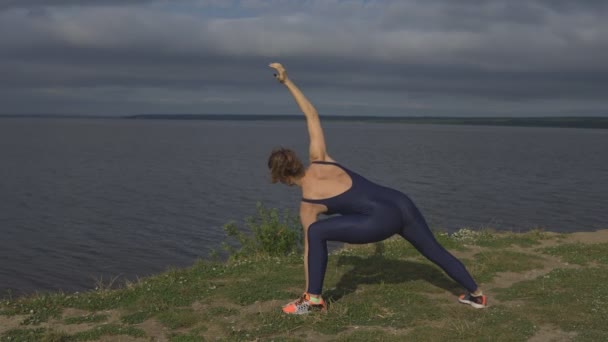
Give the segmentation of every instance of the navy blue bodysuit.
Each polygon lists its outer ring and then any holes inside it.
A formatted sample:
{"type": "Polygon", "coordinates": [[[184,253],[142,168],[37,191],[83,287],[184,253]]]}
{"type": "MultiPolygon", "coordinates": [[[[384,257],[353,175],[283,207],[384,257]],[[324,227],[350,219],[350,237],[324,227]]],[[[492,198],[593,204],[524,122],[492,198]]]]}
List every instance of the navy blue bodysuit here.
{"type": "Polygon", "coordinates": [[[302,198],[304,202],[323,204],[328,208],[327,214],[342,214],[315,222],[308,229],[307,236],[309,249],[308,254],[308,265],[309,285],[307,292],[313,294],[321,294],[328,256],[327,241],[336,241],[354,244],[370,243],[384,240],[396,234],[400,235],[408,241],[422,254],[440,267],[453,279],[469,291],[474,292],[478,287],[462,263],[447,251],[437,242],[420,212],[408,196],[399,191],[376,184],[337,163],[322,161],[316,161],[312,163],[338,166],[352,178],[352,187],[337,196],[319,200],[302,198]]]}

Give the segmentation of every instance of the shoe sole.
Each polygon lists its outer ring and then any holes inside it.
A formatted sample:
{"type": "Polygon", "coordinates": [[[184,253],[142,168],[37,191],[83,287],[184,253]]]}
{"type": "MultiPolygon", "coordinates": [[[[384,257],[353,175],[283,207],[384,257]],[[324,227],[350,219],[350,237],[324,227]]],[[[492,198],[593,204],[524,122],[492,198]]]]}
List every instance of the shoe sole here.
{"type": "Polygon", "coordinates": [[[477,309],[482,309],[487,307],[487,305],[480,304],[464,299],[460,299],[460,298],[458,299],[460,303],[465,304],[471,305],[473,307],[477,309]]]}
{"type": "Polygon", "coordinates": [[[325,309],[314,309],[310,310],[302,312],[296,312],[290,313],[283,311],[284,314],[293,315],[305,315],[310,314],[316,312],[325,313],[328,311],[325,309]]]}
{"type": "Polygon", "coordinates": [[[326,313],[327,311],[327,307],[325,306],[312,306],[309,310],[301,312],[291,312],[293,313],[285,312],[283,309],[283,313],[290,315],[304,315],[315,312],[319,312],[326,313]]]}

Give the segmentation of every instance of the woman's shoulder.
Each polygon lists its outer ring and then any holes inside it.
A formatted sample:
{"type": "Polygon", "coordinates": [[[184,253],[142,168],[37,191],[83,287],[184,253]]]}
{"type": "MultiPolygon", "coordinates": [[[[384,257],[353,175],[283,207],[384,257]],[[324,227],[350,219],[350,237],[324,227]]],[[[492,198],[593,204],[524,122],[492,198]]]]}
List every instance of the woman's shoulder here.
{"type": "Polygon", "coordinates": [[[324,160],[316,160],[311,162],[306,171],[306,175],[312,180],[322,180],[333,179],[340,176],[345,172],[343,167],[337,162],[334,159],[328,158],[324,160]]]}
{"type": "Polygon", "coordinates": [[[337,161],[332,158],[328,155],[327,155],[323,158],[312,158],[310,159],[310,163],[311,165],[315,164],[330,163],[337,164],[337,161]]]}
{"type": "Polygon", "coordinates": [[[326,155],[324,159],[324,161],[333,163],[337,163],[337,161],[332,158],[328,155],[326,155]]]}

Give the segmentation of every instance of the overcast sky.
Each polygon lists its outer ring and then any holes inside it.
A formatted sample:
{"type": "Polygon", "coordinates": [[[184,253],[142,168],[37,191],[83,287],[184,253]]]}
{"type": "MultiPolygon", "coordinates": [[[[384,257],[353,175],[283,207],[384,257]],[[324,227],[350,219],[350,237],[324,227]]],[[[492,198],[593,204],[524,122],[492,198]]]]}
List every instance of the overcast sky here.
{"type": "Polygon", "coordinates": [[[267,64],[274,61],[283,63],[291,77],[314,103],[321,114],[344,115],[467,116],[608,115],[608,1],[566,0],[300,0],[52,0],[0,0],[0,114],[42,114],[124,115],[147,113],[266,114],[299,114],[288,92],[274,80],[267,64]]]}

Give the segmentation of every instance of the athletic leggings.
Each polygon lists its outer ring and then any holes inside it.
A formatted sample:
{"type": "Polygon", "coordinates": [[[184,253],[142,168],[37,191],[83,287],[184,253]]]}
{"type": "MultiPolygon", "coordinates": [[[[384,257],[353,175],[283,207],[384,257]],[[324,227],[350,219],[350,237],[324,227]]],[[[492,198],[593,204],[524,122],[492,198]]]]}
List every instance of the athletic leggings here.
{"type": "Polygon", "coordinates": [[[446,272],[450,277],[469,291],[473,292],[477,289],[477,285],[461,262],[447,251],[438,243],[422,215],[408,196],[398,191],[378,185],[336,163],[330,162],[315,162],[321,164],[329,164],[337,166],[345,170],[352,178],[352,187],[344,193],[331,198],[318,200],[308,199],[301,199],[306,202],[324,204],[328,209],[328,214],[341,213],[341,216],[336,216],[315,222],[307,230],[308,256],[308,270],[309,284],[307,292],[313,294],[321,294],[328,258],[327,241],[336,241],[354,244],[361,244],[382,241],[396,234],[400,235],[412,244],[419,252],[446,272]]]}

